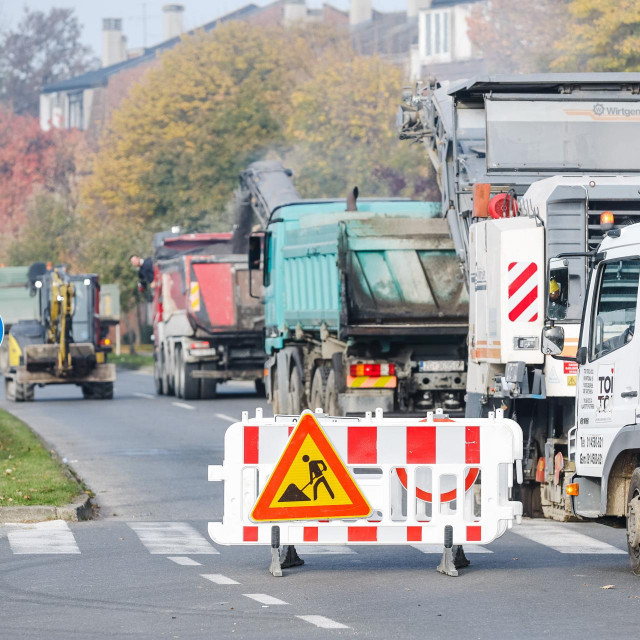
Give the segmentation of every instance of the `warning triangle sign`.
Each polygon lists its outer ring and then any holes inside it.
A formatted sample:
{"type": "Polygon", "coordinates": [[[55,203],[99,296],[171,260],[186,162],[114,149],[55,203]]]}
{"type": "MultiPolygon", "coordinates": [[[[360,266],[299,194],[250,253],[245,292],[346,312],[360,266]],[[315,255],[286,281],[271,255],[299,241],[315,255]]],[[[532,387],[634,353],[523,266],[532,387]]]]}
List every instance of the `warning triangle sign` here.
{"type": "Polygon", "coordinates": [[[269,521],[362,518],[371,515],[371,508],[338,454],[335,450],[312,412],[304,411],[284,451],[270,476],[251,513],[251,519],[256,522],[269,521]]]}

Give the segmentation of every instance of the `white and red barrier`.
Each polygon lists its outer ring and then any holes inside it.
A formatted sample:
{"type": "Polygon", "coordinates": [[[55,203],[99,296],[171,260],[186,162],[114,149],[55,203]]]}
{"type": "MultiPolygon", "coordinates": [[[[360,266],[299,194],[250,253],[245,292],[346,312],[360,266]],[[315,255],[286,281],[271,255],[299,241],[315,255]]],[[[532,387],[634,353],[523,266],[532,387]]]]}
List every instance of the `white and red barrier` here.
{"type": "MultiPolygon", "coordinates": [[[[384,418],[380,409],[373,415],[367,413],[364,418],[328,417],[317,411],[315,417],[372,508],[371,516],[354,520],[278,521],[281,545],[294,545],[300,543],[326,545],[444,543],[445,527],[453,527],[453,545],[490,543],[521,519],[522,504],[511,500],[514,464],[521,482],[522,431],[514,421],[503,418],[501,410],[485,419],[449,419],[437,413],[423,418],[384,418]]],[[[241,421],[230,426],[225,435],[224,465],[209,465],[209,481],[225,481],[223,522],[209,522],[209,536],[219,544],[272,544],[272,522],[252,522],[251,514],[258,498],[287,445],[290,436],[300,418],[292,416],[263,417],[260,409],[252,420],[245,411],[241,421]]]]}

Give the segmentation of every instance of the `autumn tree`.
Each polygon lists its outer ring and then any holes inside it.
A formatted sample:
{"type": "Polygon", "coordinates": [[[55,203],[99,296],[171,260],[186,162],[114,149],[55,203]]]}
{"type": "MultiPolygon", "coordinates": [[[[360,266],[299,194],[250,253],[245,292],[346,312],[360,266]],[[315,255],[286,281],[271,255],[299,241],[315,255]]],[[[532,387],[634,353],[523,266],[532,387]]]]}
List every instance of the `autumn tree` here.
{"type": "Polygon", "coordinates": [[[90,48],[81,43],[81,27],[72,9],[54,8],[47,13],[39,11],[31,11],[25,8],[22,18],[15,28],[4,31],[0,37],[0,100],[11,107],[16,113],[37,115],[39,107],[39,95],[43,86],[77,75],[88,70],[97,64],[90,48]]]}
{"type": "Polygon", "coordinates": [[[548,71],[557,56],[556,44],[566,36],[568,17],[568,0],[538,0],[534,2],[522,2],[518,0],[493,0],[489,3],[475,3],[467,22],[469,36],[474,46],[483,56],[487,70],[491,73],[530,73],[548,71]]]}
{"type": "Polygon", "coordinates": [[[636,0],[572,0],[569,4],[568,9],[571,19],[567,36],[560,40],[557,47],[558,55],[551,66],[555,70],[599,72],[624,71],[640,71],[640,3],[636,0]]]}
{"type": "Polygon", "coordinates": [[[402,88],[402,71],[393,65],[380,59],[345,54],[339,56],[332,54],[319,60],[311,77],[296,87],[291,96],[291,114],[286,128],[287,141],[292,146],[286,160],[296,171],[296,186],[305,197],[342,197],[355,185],[363,196],[406,196],[439,200],[426,158],[420,146],[411,147],[399,141],[395,120],[402,88]]]}

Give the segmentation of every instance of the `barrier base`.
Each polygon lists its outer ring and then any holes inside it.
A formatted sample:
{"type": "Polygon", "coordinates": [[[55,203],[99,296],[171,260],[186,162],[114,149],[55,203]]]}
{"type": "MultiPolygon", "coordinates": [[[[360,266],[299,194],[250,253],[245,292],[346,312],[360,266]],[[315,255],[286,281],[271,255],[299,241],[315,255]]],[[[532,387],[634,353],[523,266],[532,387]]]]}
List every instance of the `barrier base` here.
{"type": "Polygon", "coordinates": [[[451,547],[445,547],[443,551],[443,555],[440,563],[437,568],[437,571],[441,573],[453,577],[458,577],[458,572],[455,566],[453,555],[451,547]]]}
{"type": "Polygon", "coordinates": [[[464,568],[470,566],[470,561],[466,556],[463,549],[463,545],[456,545],[456,548],[454,558],[454,562],[456,569],[464,568]]]}
{"type": "Polygon", "coordinates": [[[284,545],[280,551],[280,565],[282,569],[290,568],[298,566],[304,565],[304,560],[298,556],[295,546],[291,545],[284,545]]]}
{"type": "Polygon", "coordinates": [[[280,562],[280,551],[278,547],[271,547],[271,563],[269,568],[269,572],[275,577],[282,577],[282,570],[280,562]]]}

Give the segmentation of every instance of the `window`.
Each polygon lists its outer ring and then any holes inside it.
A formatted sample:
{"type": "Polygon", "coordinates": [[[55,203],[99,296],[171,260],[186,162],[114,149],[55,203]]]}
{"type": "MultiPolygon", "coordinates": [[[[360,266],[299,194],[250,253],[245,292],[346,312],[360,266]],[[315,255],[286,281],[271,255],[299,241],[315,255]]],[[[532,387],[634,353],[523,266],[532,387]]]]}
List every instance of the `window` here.
{"type": "Polygon", "coordinates": [[[443,41],[443,52],[448,54],[449,50],[449,12],[445,12],[443,15],[443,35],[442,33],[443,41]]]}
{"type": "Polygon", "coordinates": [[[69,128],[74,128],[83,129],[83,91],[73,92],[68,94],[69,114],[69,128]]]}
{"type": "Polygon", "coordinates": [[[435,53],[437,54],[441,53],[441,31],[440,26],[441,18],[440,13],[435,13],[435,53]]]}
{"type": "Polygon", "coordinates": [[[436,55],[449,53],[451,36],[450,31],[450,16],[449,11],[433,11],[425,14],[424,31],[424,53],[425,57],[430,57],[436,55]]]}
{"type": "Polygon", "coordinates": [[[270,274],[270,268],[271,258],[270,254],[272,250],[272,234],[269,230],[265,235],[264,240],[264,247],[263,270],[263,286],[266,287],[270,286],[271,281],[270,274]]]}
{"type": "Polygon", "coordinates": [[[631,341],[634,335],[636,311],[640,270],[640,260],[634,259],[624,259],[606,263],[601,266],[599,275],[597,304],[594,308],[591,330],[590,351],[590,360],[598,359],[618,349],[631,341]]]}
{"type": "Polygon", "coordinates": [[[426,27],[425,28],[425,56],[432,56],[432,36],[431,31],[432,27],[431,20],[431,14],[428,14],[424,17],[426,18],[425,23],[426,27]]]}

